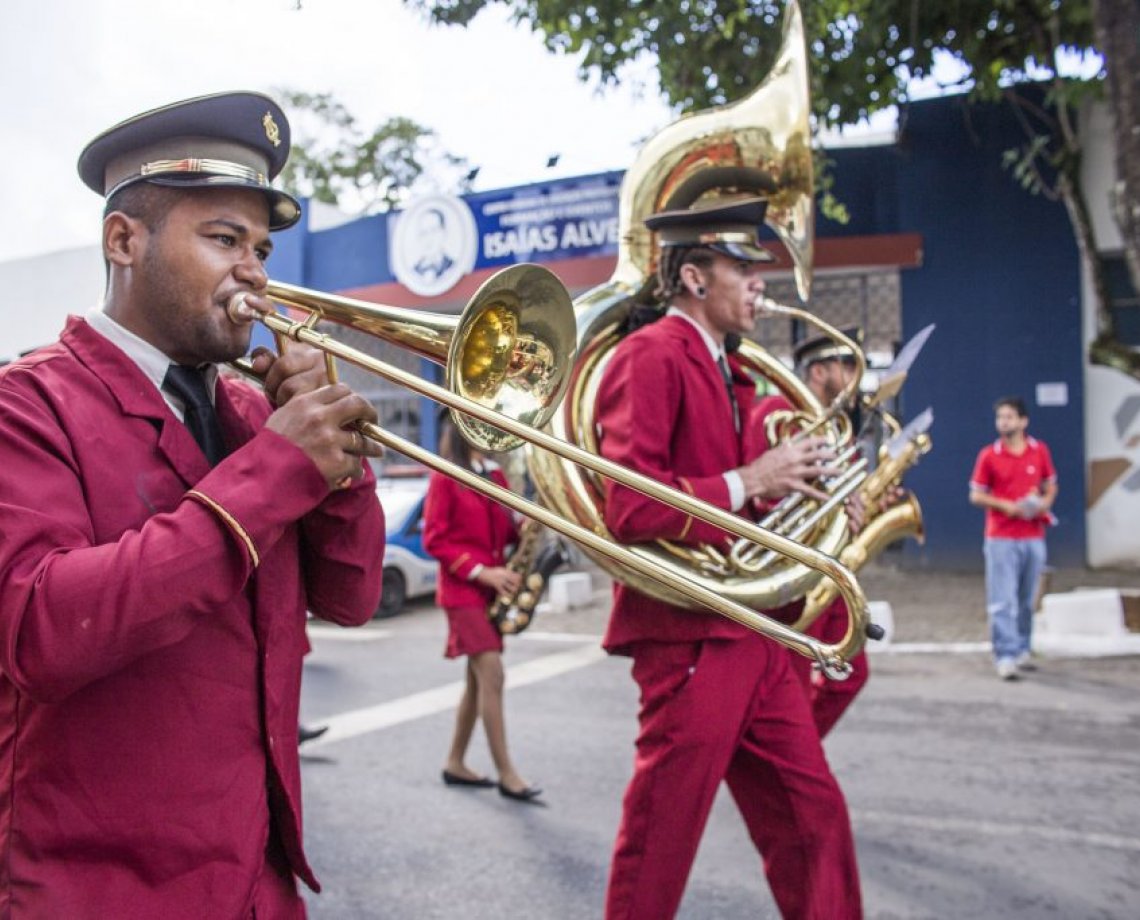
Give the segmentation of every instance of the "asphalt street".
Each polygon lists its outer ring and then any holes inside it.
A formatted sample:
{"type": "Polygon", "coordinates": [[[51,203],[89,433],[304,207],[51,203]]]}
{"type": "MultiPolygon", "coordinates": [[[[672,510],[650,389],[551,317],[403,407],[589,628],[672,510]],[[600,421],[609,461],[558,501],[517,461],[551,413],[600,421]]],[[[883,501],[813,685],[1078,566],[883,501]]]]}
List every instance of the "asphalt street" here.
{"type": "MultiPolygon", "coordinates": [[[[546,808],[515,804],[492,790],[448,789],[439,779],[464,666],[441,658],[446,624],[440,611],[421,601],[399,616],[350,631],[314,624],[303,692],[303,722],[329,724],[328,734],[302,748],[307,850],[325,891],[307,898],[314,920],[478,918],[598,918],[621,797],[632,766],[636,695],[626,660],[603,657],[593,634],[542,633],[540,623],[508,644],[508,731],[513,755],[526,778],[544,787],[546,808]]],[[[871,683],[826,743],[829,759],[846,793],[856,833],[866,914],[870,918],[1140,918],[1140,669],[1136,658],[1048,659],[1029,680],[999,682],[985,653],[918,654],[897,643],[873,655],[871,683]]],[[[723,789],[709,822],[680,913],[682,918],[778,917],[742,822],[723,789]]],[[[469,761],[478,770],[491,769],[485,741],[477,734],[469,761]]]]}

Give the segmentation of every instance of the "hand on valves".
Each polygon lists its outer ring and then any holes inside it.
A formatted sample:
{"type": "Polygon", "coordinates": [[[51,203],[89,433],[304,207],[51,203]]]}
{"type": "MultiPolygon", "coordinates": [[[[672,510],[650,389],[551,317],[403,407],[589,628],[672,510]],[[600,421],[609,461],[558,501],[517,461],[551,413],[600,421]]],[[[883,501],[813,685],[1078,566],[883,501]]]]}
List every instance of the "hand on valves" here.
{"type": "Polygon", "coordinates": [[[763,453],[756,459],[737,469],[744,486],[746,498],[777,499],[797,491],[821,501],[826,500],[827,495],[811,483],[819,479],[839,475],[841,469],[828,464],[835,459],[835,452],[824,437],[810,437],[800,440],[788,440],[763,453]]]}

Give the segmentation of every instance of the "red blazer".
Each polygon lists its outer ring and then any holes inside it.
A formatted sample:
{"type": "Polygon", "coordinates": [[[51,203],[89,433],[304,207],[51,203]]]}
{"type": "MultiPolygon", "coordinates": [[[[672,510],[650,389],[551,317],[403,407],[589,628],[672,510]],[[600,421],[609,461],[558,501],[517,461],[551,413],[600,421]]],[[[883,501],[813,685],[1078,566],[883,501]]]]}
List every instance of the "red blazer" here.
{"type": "MultiPolygon", "coordinates": [[[[766,396],[755,402],[746,417],[743,435],[744,453],[747,459],[758,457],[771,447],[765,433],[765,421],[770,414],[779,411],[794,411],[795,407],[783,394],[766,396]]],[[[752,512],[760,518],[775,506],[779,500],[762,501],[754,498],[752,512]]]]}
{"type": "MultiPolygon", "coordinates": [[[[486,608],[494,597],[494,591],[469,579],[476,565],[495,567],[505,564],[507,547],[518,540],[518,532],[510,511],[492,500],[439,473],[431,473],[424,509],[423,541],[425,550],[441,563],[436,598],[440,606],[453,609],[486,608]]],[[[489,476],[497,484],[507,489],[507,480],[499,468],[492,465],[489,476]]]]}
{"type": "Polygon", "coordinates": [[[317,467],[289,441],[262,427],[272,408],[262,394],[244,383],[219,379],[216,396],[220,421],[233,453],[212,469],[156,388],[129,358],[80,319],[71,318],[59,342],[0,370],[0,801],[0,917],[186,918],[247,916],[272,823],[295,873],[314,889],[319,888],[302,850],[297,720],[307,610],[345,626],[368,621],[379,597],[384,536],[383,520],[371,478],[331,495],[317,467]]]}
{"type": "MultiPolygon", "coordinates": [[[[723,378],[698,331],[684,317],[668,316],[629,335],[615,350],[599,388],[595,410],[602,455],[729,511],[729,496],[723,473],[744,464],[741,436],[737,434],[723,378]]],[[[634,641],[694,641],[706,638],[741,638],[749,630],[713,612],[689,610],[658,601],[616,582],[614,607],[603,645],[610,651],[623,654],[634,641]]],[[[689,544],[703,542],[726,546],[730,538],[724,531],[607,480],[605,523],[623,545],[663,539],[689,544]]],[[[742,418],[748,419],[755,387],[731,357],[735,392],[742,418]]]]}

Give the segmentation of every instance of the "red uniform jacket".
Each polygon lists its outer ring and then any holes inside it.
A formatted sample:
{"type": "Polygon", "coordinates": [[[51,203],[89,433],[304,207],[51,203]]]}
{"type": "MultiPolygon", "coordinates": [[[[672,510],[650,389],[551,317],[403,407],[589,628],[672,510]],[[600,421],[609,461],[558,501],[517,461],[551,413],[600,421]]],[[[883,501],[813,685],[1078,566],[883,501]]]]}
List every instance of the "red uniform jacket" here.
{"type": "MultiPolygon", "coordinates": [[[[736,432],[724,380],[697,329],[684,317],[667,316],[629,335],[616,349],[599,387],[596,410],[601,455],[729,511],[729,492],[722,474],[744,464],[741,437],[736,432]]],[[[715,638],[739,638],[747,634],[747,628],[713,612],[689,610],[657,601],[634,589],[615,582],[615,603],[603,646],[612,653],[625,653],[630,643],[645,640],[676,642],[715,638]]],[[[686,544],[711,543],[725,548],[730,538],[724,531],[607,480],[605,523],[623,545],[663,539],[686,544]]],[[[754,393],[753,384],[730,357],[741,418],[747,419],[754,393]]]]}
{"type": "Polygon", "coordinates": [[[322,476],[300,449],[262,426],[272,409],[263,395],[243,383],[219,379],[215,401],[232,454],[213,469],[153,384],[126,355],[79,319],[71,318],[60,341],[0,371],[0,869],[0,917],[189,918],[246,916],[272,824],[296,875],[318,888],[302,849],[297,720],[307,610],[344,625],[366,622],[378,601],[385,529],[371,478],[331,495],[322,476]]]}
{"type": "MultiPolygon", "coordinates": [[[[423,539],[425,550],[440,562],[440,576],[437,589],[437,603],[442,607],[454,609],[486,609],[494,597],[494,591],[470,579],[471,572],[478,565],[496,567],[505,564],[507,547],[517,541],[518,535],[511,512],[492,500],[439,473],[432,473],[425,501],[423,539]]],[[[489,475],[493,482],[505,488],[509,485],[500,469],[491,466],[489,475]]]]}

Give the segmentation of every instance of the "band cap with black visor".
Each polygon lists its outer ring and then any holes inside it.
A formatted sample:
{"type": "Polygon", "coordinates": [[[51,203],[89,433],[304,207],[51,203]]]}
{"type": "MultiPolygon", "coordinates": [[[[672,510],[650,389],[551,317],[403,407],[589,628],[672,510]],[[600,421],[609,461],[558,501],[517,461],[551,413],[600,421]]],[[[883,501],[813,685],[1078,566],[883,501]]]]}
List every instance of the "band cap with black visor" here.
{"type": "MultiPolygon", "coordinates": [[[[803,340],[793,347],[793,359],[796,369],[803,373],[812,365],[823,361],[834,360],[854,366],[856,361],[851,349],[827,335],[819,335],[803,340]]],[[[862,348],[863,342],[863,331],[861,327],[854,326],[839,330],[862,348]]]]}
{"type": "Polygon", "coordinates": [[[294,197],[270,185],[286,164],[290,150],[290,127],[284,112],[276,102],[261,93],[240,91],[196,97],[141,113],[104,131],[85,147],[78,161],[79,176],[87,186],[108,200],[119,190],[141,182],[175,188],[203,188],[216,187],[249,188],[263,193],[269,205],[269,228],[272,232],[293,226],[301,217],[301,206],[294,197]]]}
{"type": "Polygon", "coordinates": [[[721,202],[656,213],[645,219],[645,226],[656,233],[661,248],[686,247],[707,248],[734,259],[749,262],[774,262],[776,257],[759,243],[759,234],[767,209],[767,199],[755,197],[725,203],[721,202]]]}

